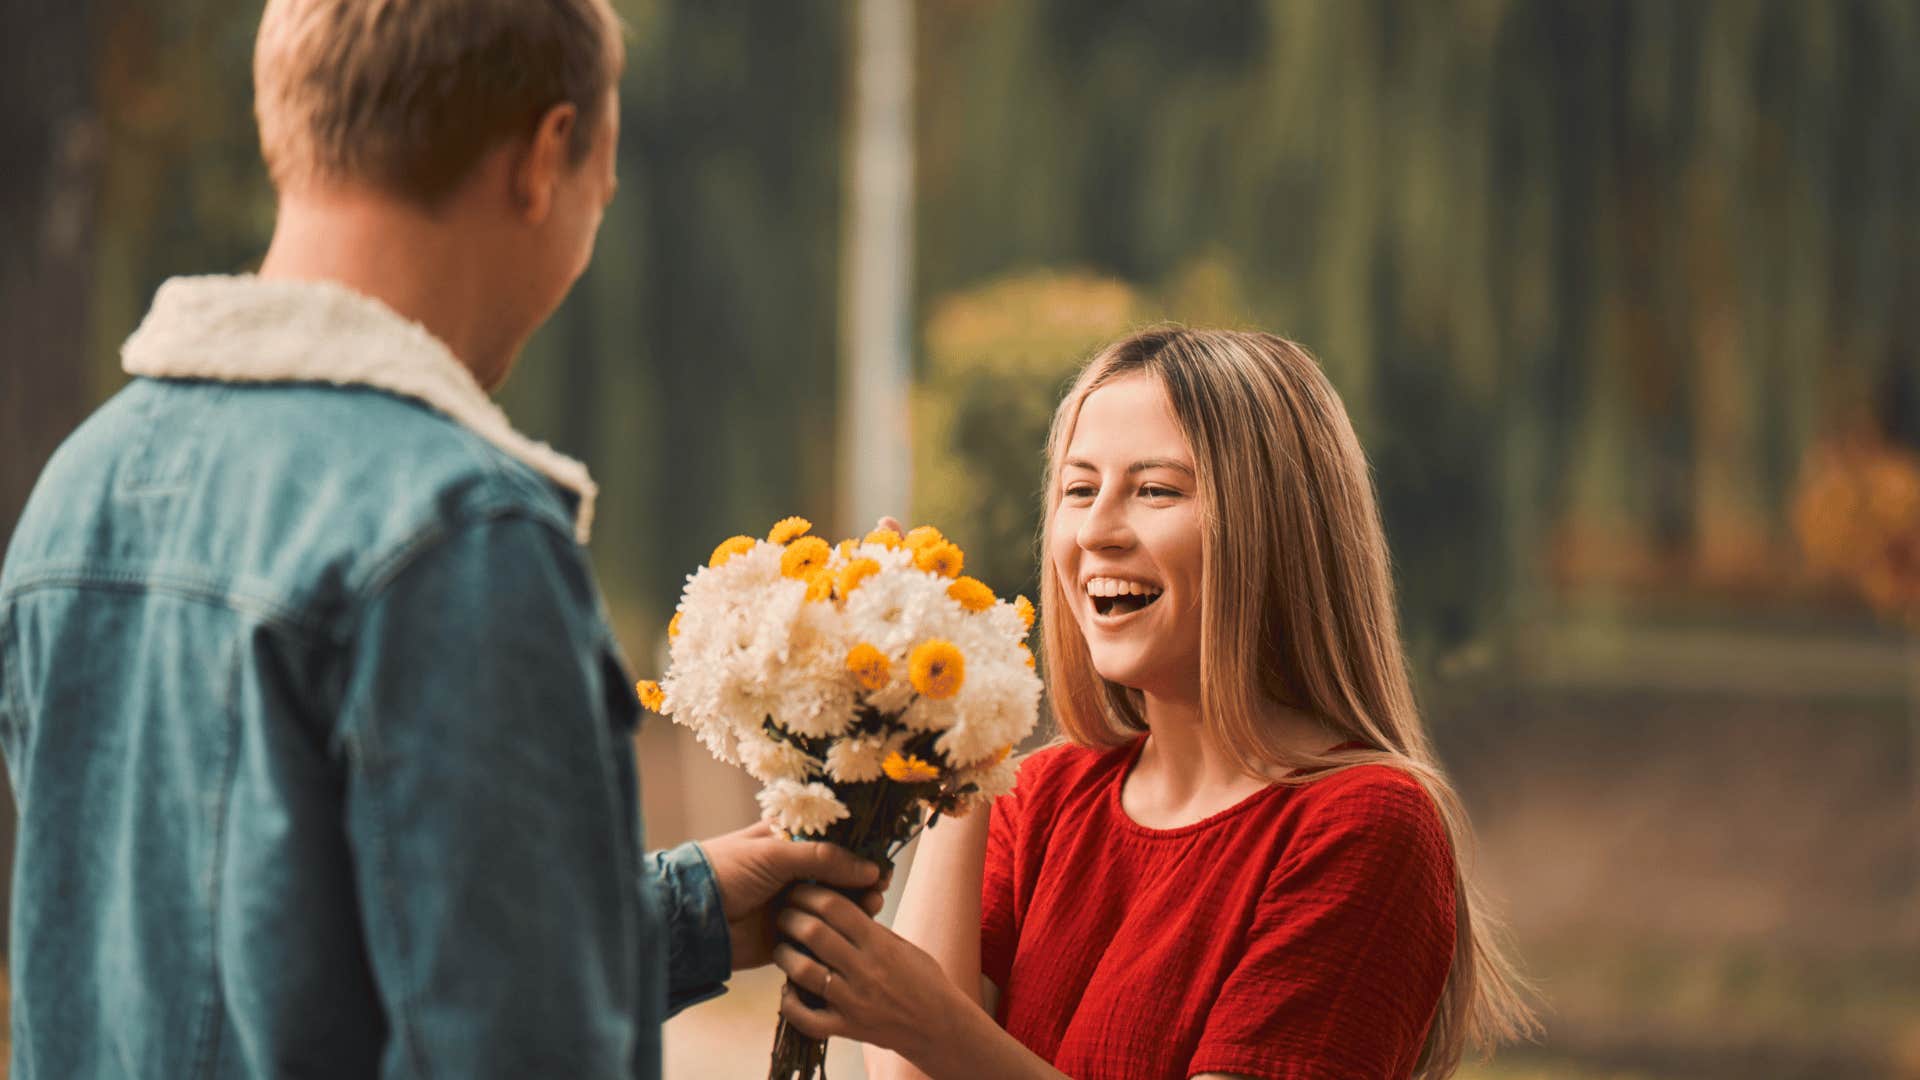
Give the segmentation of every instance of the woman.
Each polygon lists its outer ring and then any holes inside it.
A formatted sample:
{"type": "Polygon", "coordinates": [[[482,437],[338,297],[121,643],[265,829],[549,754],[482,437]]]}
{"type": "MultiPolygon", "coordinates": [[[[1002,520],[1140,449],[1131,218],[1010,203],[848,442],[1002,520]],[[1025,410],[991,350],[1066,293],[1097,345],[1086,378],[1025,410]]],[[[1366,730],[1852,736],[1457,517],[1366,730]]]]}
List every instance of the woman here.
{"type": "Polygon", "coordinates": [[[1160,327],[1109,345],[1090,362],[1058,409],[1050,438],[1042,578],[1043,638],[1053,706],[1069,743],[1037,752],[1022,765],[1018,788],[986,814],[941,824],[924,836],[893,932],[828,890],[801,887],[780,925],[793,941],[775,954],[793,983],[825,999],[814,1009],[789,989],[782,1011],[805,1031],[866,1040],[874,1077],[1447,1077],[1470,1041],[1486,1047],[1533,1030],[1518,977],[1462,864],[1470,830],[1417,716],[1397,635],[1389,561],[1365,461],[1336,393],[1302,347],[1267,334],[1160,327]]]}

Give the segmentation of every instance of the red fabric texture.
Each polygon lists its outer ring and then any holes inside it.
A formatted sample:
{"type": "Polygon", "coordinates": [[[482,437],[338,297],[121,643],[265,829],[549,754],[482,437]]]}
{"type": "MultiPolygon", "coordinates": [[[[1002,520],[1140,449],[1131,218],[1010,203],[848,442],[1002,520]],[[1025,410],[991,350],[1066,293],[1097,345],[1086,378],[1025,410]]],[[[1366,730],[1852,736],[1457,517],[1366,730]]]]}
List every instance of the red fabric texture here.
{"type": "Polygon", "coordinates": [[[1165,831],[1132,822],[1121,807],[1120,786],[1145,739],[1105,752],[1066,745],[1041,751],[1023,763],[1015,791],[993,804],[983,889],[982,967],[1001,992],[997,1018],[1008,1031],[1075,1080],[1180,1080],[1210,1071],[1281,1080],[1362,1080],[1410,1077],[1449,971],[1454,943],[1453,855],[1441,818],[1423,789],[1406,773],[1381,764],[1351,768],[1300,787],[1272,786],[1201,822],[1165,831]]]}

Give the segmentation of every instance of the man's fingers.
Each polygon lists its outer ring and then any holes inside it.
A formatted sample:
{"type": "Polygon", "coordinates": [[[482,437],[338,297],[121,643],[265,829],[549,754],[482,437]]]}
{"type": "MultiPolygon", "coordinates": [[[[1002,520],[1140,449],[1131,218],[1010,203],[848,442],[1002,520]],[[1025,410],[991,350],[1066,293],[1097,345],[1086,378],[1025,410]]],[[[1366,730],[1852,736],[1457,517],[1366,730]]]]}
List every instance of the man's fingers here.
{"type": "Polygon", "coordinates": [[[874,890],[862,895],[860,905],[869,917],[876,917],[884,907],[885,901],[884,891],[874,890]]]}
{"type": "Polygon", "coordinates": [[[889,530],[902,535],[908,531],[899,520],[891,516],[884,516],[879,520],[877,528],[883,530],[889,530]]]}
{"type": "Polygon", "coordinates": [[[822,842],[783,845],[787,850],[802,849],[794,852],[794,879],[811,879],[842,888],[869,888],[879,881],[881,871],[877,864],[862,859],[838,845],[822,842]]]}

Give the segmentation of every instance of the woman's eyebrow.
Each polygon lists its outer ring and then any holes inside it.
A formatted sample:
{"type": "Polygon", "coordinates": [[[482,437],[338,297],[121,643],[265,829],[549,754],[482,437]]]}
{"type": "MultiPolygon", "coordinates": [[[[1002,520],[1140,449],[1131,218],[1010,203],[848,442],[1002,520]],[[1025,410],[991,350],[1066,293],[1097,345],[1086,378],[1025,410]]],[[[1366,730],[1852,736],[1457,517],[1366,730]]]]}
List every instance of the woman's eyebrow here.
{"type": "MultiPolygon", "coordinates": [[[[1129,475],[1156,469],[1167,469],[1194,476],[1194,468],[1181,460],[1166,458],[1154,458],[1133,462],[1126,470],[1129,475]]],[[[1095,472],[1099,471],[1095,465],[1084,460],[1073,459],[1063,462],[1063,469],[1078,469],[1095,472]]]]}
{"type": "Polygon", "coordinates": [[[1191,466],[1180,460],[1164,458],[1154,458],[1135,462],[1128,467],[1128,475],[1156,469],[1165,469],[1180,472],[1190,476],[1194,475],[1194,471],[1191,466]]]}

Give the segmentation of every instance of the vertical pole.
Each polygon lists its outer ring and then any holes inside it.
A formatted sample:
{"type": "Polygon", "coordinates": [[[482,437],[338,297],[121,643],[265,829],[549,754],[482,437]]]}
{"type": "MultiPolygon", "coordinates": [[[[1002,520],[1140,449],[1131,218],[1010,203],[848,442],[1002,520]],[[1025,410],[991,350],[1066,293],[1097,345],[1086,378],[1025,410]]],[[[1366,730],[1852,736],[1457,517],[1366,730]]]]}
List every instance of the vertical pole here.
{"type": "Polygon", "coordinates": [[[913,169],[913,14],[910,0],[859,0],[855,12],[851,132],[843,249],[843,353],[839,416],[840,522],[844,532],[858,536],[882,515],[910,515],[911,471],[908,389],[911,373],[911,320],[913,169]]]}

